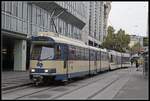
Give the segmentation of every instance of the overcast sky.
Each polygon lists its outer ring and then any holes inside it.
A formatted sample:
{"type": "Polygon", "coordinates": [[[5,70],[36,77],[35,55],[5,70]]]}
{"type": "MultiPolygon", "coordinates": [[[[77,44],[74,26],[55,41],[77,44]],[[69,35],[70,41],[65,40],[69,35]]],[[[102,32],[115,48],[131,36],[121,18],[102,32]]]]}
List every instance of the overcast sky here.
{"type": "Polygon", "coordinates": [[[146,36],[147,35],[148,19],[147,20],[148,16],[148,2],[112,2],[111,5],[111,9],[108,20],[108,25],[110,25],[114,27],[114,29],[119,30],[120,28],[124,29],[127,33],[134,35],[146,36]]]}

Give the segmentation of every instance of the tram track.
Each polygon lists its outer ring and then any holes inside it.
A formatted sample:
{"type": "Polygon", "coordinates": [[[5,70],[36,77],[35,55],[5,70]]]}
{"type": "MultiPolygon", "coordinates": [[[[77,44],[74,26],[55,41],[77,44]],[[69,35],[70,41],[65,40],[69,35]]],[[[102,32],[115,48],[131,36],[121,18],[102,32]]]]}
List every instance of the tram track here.
{"type": "MultiPolygon", "coordinates": [[[[64,96],[65,95],[75,91],[82,88],[87,86],[93,83],[95,83],[110,76],[112,73],[116,73],[117,71],[113,72],[108,75],[107,73],[104,73],[94,76],[94,80],[93,78],[93,77],[83,79],[85,80],[85,81],[84,82],[82,78],[82,80],[77,81],[73,81],[72,83],[67,84],[67,86],[74,84],[78,84],[82,83],[82,86],[76,88],[71,90],[72,91],[69,91],[54,97],[54,99],[60,97],[64,96]],[[86,80],[88,81],[91,81],[89,82],[85,84],[83,84],[87,81],[86,80]],[[104,77],[101,78],[102,74],[104,77]],[[92,78],[93,80],[91,80],[92,78]]],[[[37,88],[39,89],[35,91],[34,89],[34,91],[23,95],[15,98],[15,100],[16,100],[26,97],[30,96],[34,94],[43,92],[48,90],[52,90],[58,88],[56,89],[62,88],[62,86],[58,86],[54,87],[56,86],[50,86],[52,87],[48,87],[41,89],[37,88]]],[[[29,91],[32,87],[32,85],[31,85],[24,87],[16,89],[19,90],[25,90],[29,89],[29,91]]],[[[15,89],[13,90],[9,92],[9,91],[2,94],[12,93],[16,91],[15,89]]],[[[63,87],[65,87],[64,85],[63,87]]]]}
{"type": "MultiPolygon", "coordinates": [[[[12,80],[18,78],[17,75],[16,77],[4,78],[3,79],[7,80],[11,79],[12,80]]],[[[25,75],[19,77],[28,77],[29,79],[29,76],[23,76],[25,75]]]]}
{"type": "MultiPolygon", "coordinates": [[[[66,92],[57,96],[50,98],[51,99],[55,99],[63,96],[73,92],[82,88],[88,86],[93,83],[95,83],[103,79],[104,79],[110,75],[111,74],[108,75],[102,74],[106,76],[105,77],[99,78],[100,75],[96,75],[95,77],[97,77],[93,79],[95,80],[93,80],[88,83],[82,85],[82,86],[76,88],[66,92]]],[[[69,86],[73,84],[78,84],[83,82],[84,84],[85,81],[84,82],[81,80],[77,81],[72,81],[74,82],[67,85],[69,86]]],[[[85,79],[87,80],[94,78],[93,77],[89,78],[85,79]]],[[[32,95],[38,93],[38,92],[34,92],[36,93],[30,94],[32,95]]],[[[58,90],[58,87],[53,88],[51,90],[52,90],[57,88],[58,90]]],[[[45,89],[47,90],[41,90],[44,91],[48,90],[50,89],[45,89]]],[[[18,97],[21,98],[26,97],[24,96],[22,97],[18,97]]],[[[38,91],[40,92],[42,91],[38,91]]],[[[61,87],[60,86],[60,88],[61,88],[61,87]]]]}
{"type": "Polygon", "coordinates": [[[111,85],[117,81],[118,80],[120,79],[118,78],[117,78],[108,84],[103,88],[99,90],[95,93],[88,97],[87,99],[91,99],[98,94],[106,89],[111,85]]]}
{"type": "MultiPolygon", "coordinates": [[[[21,98],[31,95],[41,92],[46,90],[53,89],[53,87],[48,87],[49,88],[41,89],[43,90],[38,90],[38,91],[27,94],[16,98],[13,100],[19,100],[17,99],[21,98]]],[[[54,88],[58,88],[56,87],[54,87],[54,88]]]]}
{"type": "MultiPolygon", "coordinates": [[[[77,88],[62,94],[54,97],[52,98],[55,99],[62,97],[66,95],[74,92],[88,86],[95,83],[100,81],[101,80],[106,78],[104,77],[99,79],[98,79],[90,82],[77,88]]],[[[100,91],[105,89],[110,85],[116,81],[118,80],[118,76],[116,79],[112,81],[99,91],[93,94],[93,95],[88,98],[90,98],[94,96],[94,94],[96,94],[100,92],[100,91]]]]}
{"type": "Polygon", "coordinates": [[[30,85],[24,86],[19,87],[15,88],[2,91],[2,94],[5,94],[17,91],[18,90],[22,90],[28,88],[29,88],[33,85],[31,83],[30,85]]]}
{"type": "MultiPolygon", "coordinates": [[[[73,92],[82,88],[88,86],[93,83],[98,82],[96,79],[95,81],[93,81],[87,84],[81,86],[68,92],[62,94],[54,97],[53,99],[55,99],[63,96],[73,92]]],[[[100,80],[105,79],[103,78],[99,79],[97,80],[100,80]]]]}

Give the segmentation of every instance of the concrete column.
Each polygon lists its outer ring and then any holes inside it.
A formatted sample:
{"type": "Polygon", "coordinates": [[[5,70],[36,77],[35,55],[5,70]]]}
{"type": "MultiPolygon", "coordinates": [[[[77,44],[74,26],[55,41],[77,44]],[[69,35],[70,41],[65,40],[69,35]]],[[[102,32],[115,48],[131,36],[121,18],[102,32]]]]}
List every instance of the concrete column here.
{"type": "Polygon", "coordinates": [[[14,71],[25,71],[26,69],[26,50],[27,46],[26,43],[27,45],[26,40],[15,40],[14,51],[14,71]]]}

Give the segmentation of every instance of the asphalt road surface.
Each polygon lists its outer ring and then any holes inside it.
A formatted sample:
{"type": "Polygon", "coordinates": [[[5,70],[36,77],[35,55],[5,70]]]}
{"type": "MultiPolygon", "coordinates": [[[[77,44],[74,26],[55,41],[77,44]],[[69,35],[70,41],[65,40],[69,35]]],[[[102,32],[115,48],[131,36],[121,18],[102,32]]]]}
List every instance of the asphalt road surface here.
{"type": "Polygon", "coordinates": [[[142,78],[141,80],[143,80],[142,76],[142,75],[141,71],[136,71],[135,68],[127,68],[123,69],[120,69],[112,71],[101,73],[95,76],[82,78],[83,79],[73,80],[69,83],[67,85],[51,84],[38,86],[30,85],[9,90],[5,91],[2,91],[2,99],[11,99],[15,100],[22,99],[28,100],[27,99],[41,100],[50,99],[93,99],[91,100],[98,99],[148,99],[148,90],[144,90],[147,89],[148,89],[148,85],[147,81],[142,81],[142,84],[138,79],[138,81],[136,80],[138,75],[141,75],[139,78],[142,78]],[[144,88],[138,89],[138,85],[143,85],[146,87],[144,88]],[[132,89],[137,89],[137,95],[136,92],[132,92],[132,89]],[[139,89],[141,92],[140,94],[138,91],[139,89]],[[128,83],[129,81],[134,83],[128,83]],[[140,82],[140,83],[137,84],[136,82],[140,82]]]}

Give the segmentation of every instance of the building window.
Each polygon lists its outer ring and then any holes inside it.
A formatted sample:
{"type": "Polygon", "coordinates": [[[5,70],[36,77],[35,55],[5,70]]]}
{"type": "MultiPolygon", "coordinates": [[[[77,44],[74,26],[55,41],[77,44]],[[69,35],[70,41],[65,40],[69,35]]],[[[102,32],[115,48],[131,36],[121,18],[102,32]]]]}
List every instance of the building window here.
{"type": "Polygon", "coordinates": [[[22,2],[18,2],[18,17],[22,18],[23,13],[22,10],[22,2]]]}
{"type": "Polygon", "coordinates": [[[52,26],[56,26],[57,31],[59,32],[60,20],[61,19],[57,18],[53,20],[55,20],[55,25],[52,26]]]}
{"type": "Polygon", "coordinates": [[[2,14],[2,28],[5,28],[5,16],[6,15],[2,14]]]}
{"type": "Polygon", "coordinates": [[[2,11],[5,11],[5,4],[6,4],[3,0],[1,5],[2,7],[2,11]]]}
{"type": "Polygon", "coordinates": [[[5,2],[5,12],[9,14],[11,14],[12,8],[12,2],[5,2]]]}
{"type": "Polygon", "coordinates": [[[17,31],[22,32],[22,22],[23,21],[19,20],[17,22],[17,28],[18,26],[17,31]]]}
{"type": "Polygon", "coordinates": [[[44,12],[44,27],[48,28],[48,16],[47,12],[44,12]]]}
{"type": "Polygon", "coordinates": [[[5,17],[6,17],[5,21],[6,23],[6,27],[5,28],[10,30],[10,25],[11,21],[10,16],[6,15],[5,17]]]}
{"type": "Polygon", "coordinates": [[[27,14],[28,16],[27,11],[27,3],[23,2],[23,19],[26,20],[28,19],[28,17],[27,14]]]}
{"type": "Polygon", "coordinates": [[[68,25],[65,21],[65,36],[68,36],[68,25]]]}
{"type": "Polygon", "coordinates": [[[40,26],[43,27],[44,27],[44,12],[41,8],[40,13],[41,11],[40,18],[40,26]]]}
{"type": "Polygon", "coordinates": [[[37,13],[37,10],[35,6],[33,6],[32,13],[32,20],[34,24],[37,24],[37,15],[36,17],[37,13]]]}
{"type": "Polygon", "coordinates": [[[41,16],[41,11],[38,7],[37,10],[37,25],[40,26],[41,26],[41,18],[42,14],[41,16]]]}
{"type": "Polygon", "coordinates": [[[65,22],[63,21],[62,28],[62,32],[65,36],[65,22]]]}
{"type": "Polygon", "coordinates": [[[59,21],[60,21],[58,25],[58,29],[59,31],[57,32],[62,33],[62,22],[60,18],[59,21]]]}
{"type": "Polygon", "coordinates": [[[27,22],[23,22],[23,33],[27,33],[27,29],[28,31],[27,26],[27,22]]]}

